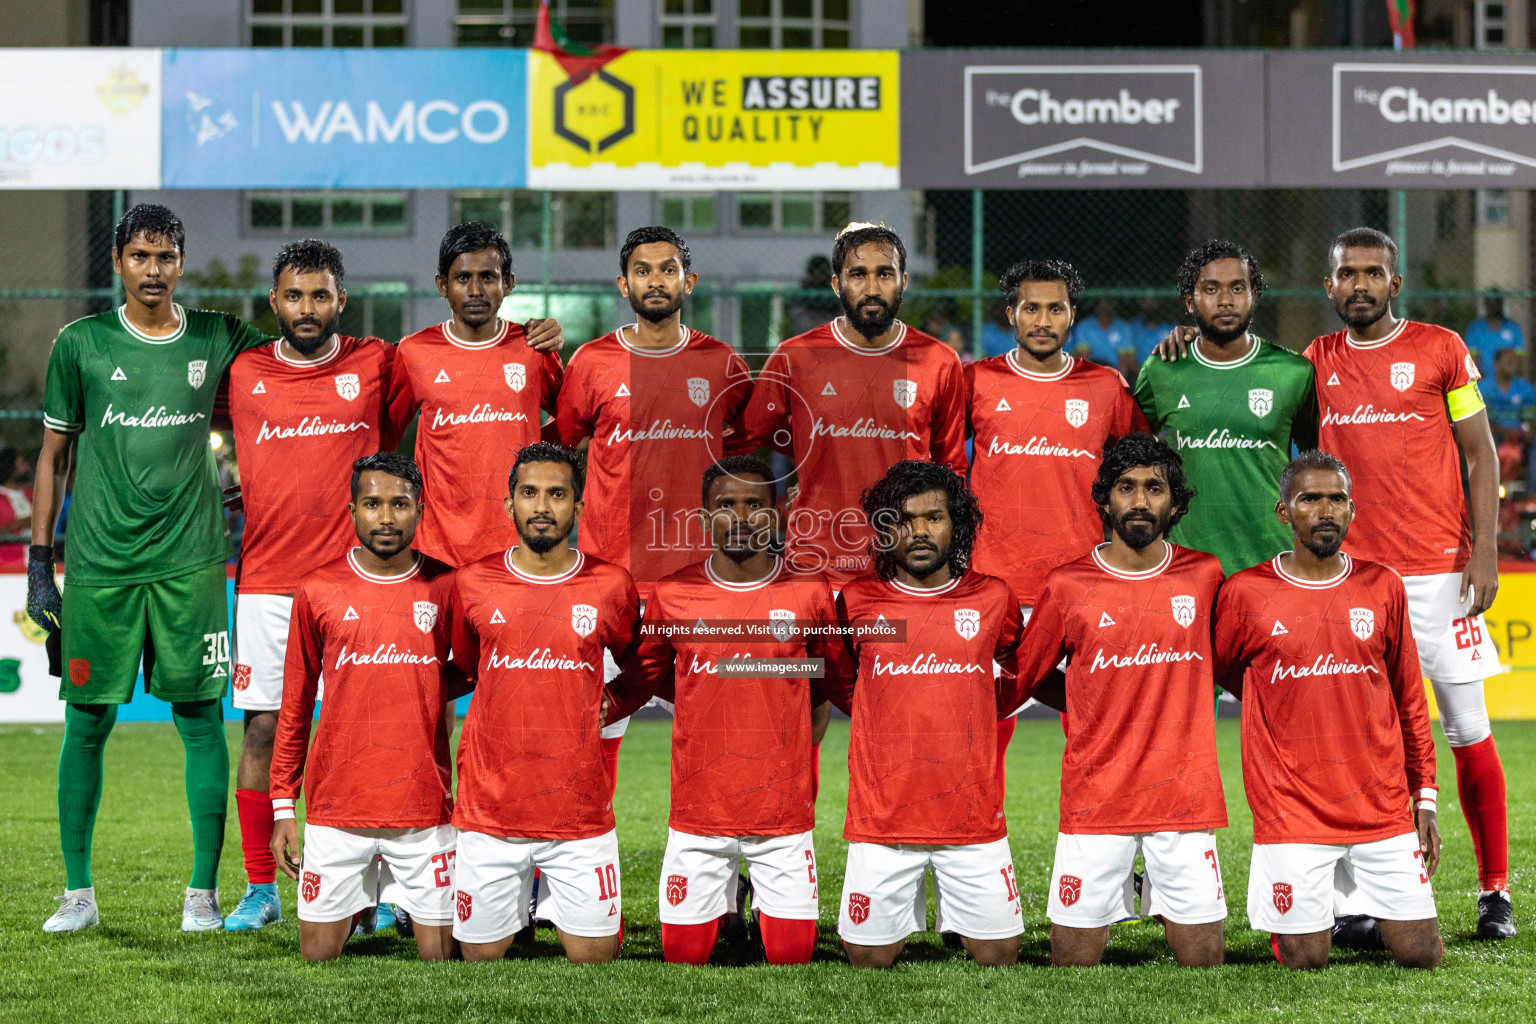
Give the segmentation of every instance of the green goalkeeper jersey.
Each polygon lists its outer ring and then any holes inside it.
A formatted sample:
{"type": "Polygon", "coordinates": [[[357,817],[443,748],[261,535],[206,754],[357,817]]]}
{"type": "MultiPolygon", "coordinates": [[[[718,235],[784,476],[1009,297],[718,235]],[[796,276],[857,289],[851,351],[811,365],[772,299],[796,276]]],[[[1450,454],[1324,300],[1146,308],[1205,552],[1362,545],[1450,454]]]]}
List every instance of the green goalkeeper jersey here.
{"type": "Polygon", "coordinates": [[[1316,446],[1318,430],[1313,368],[1303,356],[1255,337],[1251,353],[1234,362],[1218,363],[1203,357],[1198,341],[1183,359],[1165,362],[1154,353],[1142,366],[1133,392],[1155,433],[1161,433],[1182,458],[1189,484],[1198,491],[1188,513],[1173,529],[1170,538],[1180,545],[1216,555],[1228,575],[1262,562],[1292,545],[1291,532],[1275,518],[1280,476],[1291,457],[1292,444],[1303,450],[1316,446]]]}
{"type": "Polygon", "coordinates": [[[210,439],[212,413],[221,379],[237,354],[270,340],[232,314],[177,308],[181,326],[171,335],[158,339],[134,329],[121,308],[72,322],[57,337],[48,362],[44,423],[53,430],[79,434],[74,482],[67,523],[67,575],[71,585],[98,586],[148,582],[168,578],[229,558],[232,553],[210,439]]]}

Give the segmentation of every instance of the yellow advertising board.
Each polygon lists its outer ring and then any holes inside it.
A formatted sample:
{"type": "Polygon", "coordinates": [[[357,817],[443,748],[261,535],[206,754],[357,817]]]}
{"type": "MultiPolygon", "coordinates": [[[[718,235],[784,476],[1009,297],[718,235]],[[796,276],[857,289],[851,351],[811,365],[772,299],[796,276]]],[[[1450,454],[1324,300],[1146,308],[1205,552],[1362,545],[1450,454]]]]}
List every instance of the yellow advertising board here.
{"type": "Polygon", "coordinates": [[[530,187],[556,189],[647,190],[788,189],[885,190],[899,187],[899,55],[896,51],[690,50],[642,50],[625,53],[587,76],[572,79],[550,55],[529,51],[530,187]]]}
{"type": "MultiPolygon", "coordinates": [[[[1501,566],[1500,587],[1493,607],[1485,616],[1485,623],[1499,650],[1502,670],[1485,680],[1485,698],[1490,717],[1494,719],[1536,719],[1536,573],[1503,571],[1501,566]]],[[[1431,711],[1438,718],[1433,693],[1426,682],[1431,711]]]]}

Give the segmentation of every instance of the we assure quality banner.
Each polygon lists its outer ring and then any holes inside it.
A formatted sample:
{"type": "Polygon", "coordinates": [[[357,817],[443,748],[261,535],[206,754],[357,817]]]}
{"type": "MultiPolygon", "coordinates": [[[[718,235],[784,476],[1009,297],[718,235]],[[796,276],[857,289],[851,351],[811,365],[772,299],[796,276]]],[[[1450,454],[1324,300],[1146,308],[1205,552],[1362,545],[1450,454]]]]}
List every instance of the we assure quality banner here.
{"type": "Polygon", "coordinates": [[[548,54],[530,52],[530,186],[542,188],[625,189],[737,189],[741,188],[879,190],[900,186],[899,54],[894,51],[840,51],[834,56],[818,51],[662,51],[629,51],[594,72],[573,78],[548,54]]]}

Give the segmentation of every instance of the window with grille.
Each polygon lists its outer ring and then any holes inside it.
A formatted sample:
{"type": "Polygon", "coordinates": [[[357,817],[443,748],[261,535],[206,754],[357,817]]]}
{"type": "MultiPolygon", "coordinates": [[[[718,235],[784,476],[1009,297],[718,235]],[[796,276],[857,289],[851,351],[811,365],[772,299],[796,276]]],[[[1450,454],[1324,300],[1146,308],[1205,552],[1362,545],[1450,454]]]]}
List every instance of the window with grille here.
{"type": "Polygon", "coordinates": [[[247,0],[249,41],[252,46],[265,47],[399,47],[405,45],[408,14],[407,0],[247,0]]]}
{"type": "Polygon", "coordinates": [[[846,48],[850,46],[851,34],[850,0],[739,0],[737,20],[737,45],[742,48],[806,49],[821,48],[846,48]]]}
{"type": "Polygon", "coordinates": [[[737,228],[744,233],[821,233],[840,230],[851,220],[851,195],[845,192],[787,192],[737,192],[737,228]]]}
{"type": "Polygon", "coordinates": [[[659,7],[659,21],[662,31],[662,45],[666,48],[689,48],[706,49],[714,47],[717,27],[717,0],[656,0],[659,7]]]}
{"type": "MultiPolygon", "coordinates": [[[[541,247],[543,231],[543,193],[539,191],[462,191],[455,196],[455,223],[480,220],[500,229],[513,247],[541,247]]],[[[616,207],[614,194],[607,192],[557,192],[551,194],[551,248],[606,248],[616,245],[616,207]]]]}
{"type": "Polygon", "coordinates": [[[659,195],[658,202],[658,222],[686,236],[690,232],[698,234],[713,234],[716,230],[716,198],[714,193],[675,193],[659,195]]]}
{"type": "MultiPolygon", "coordinates": [[[[456,45],[463,47],[532,46],[540,0],[456,0],[455,21],[456,45]]],[[[551,14],[573,42],[588,44],[612,43],[614,34],[613,0],[550,0],[551,14]]]]}
{"type": "Polygon", "coordinates": [[[409,230],[407,193],[396,191],[376,191],[358,192],[289,190],[246,193],[246,225],[252,232],[312,232],[324,234],[395,235],[405,234],[409,230]]]}

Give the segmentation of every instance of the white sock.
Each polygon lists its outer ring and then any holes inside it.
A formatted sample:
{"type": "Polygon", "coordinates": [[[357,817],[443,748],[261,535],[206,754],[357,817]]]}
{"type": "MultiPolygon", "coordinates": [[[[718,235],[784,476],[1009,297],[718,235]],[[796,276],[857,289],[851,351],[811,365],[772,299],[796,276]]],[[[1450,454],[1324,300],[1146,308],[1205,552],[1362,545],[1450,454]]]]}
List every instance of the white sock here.
{"type": "Polygon", "coordinates": [[[94,886],[77,889],[65,889],[65,898],[74,898],[94,902],[95,893],[94,886]]]}

